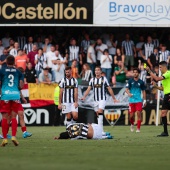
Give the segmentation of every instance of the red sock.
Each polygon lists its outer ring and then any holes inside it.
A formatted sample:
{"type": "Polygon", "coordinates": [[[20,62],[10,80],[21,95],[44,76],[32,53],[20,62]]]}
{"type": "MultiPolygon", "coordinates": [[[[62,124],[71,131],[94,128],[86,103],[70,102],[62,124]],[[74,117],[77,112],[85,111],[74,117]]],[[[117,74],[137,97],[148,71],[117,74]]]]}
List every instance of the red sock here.
{"type": "Polygon", "coordinates": [[[26,130],[26,126],[22,127],[21,128],[22,132],[25,132],[26,130]]]}
{"type": "Polygon", "coordinates": [[[2,129],[2,133],[4,138],[6,139],[7,137],[7,130],[8,124],[7,123],[7,119],[2,119],[1,123],[2,129]]]}
{"type": "Polygon", "coordinates": [[[140,131],[141,121],[142,120],[138,120],[137,123],[137,129],[139,129],[140,131]]]}
{"type": "Polygon", "coordinates": [[[12,136],[16,136],[17,128],[17,122],[16,118],[12,118],[12,136]]]}
{"type": "Polygon", "coordinates": [[[134,118],[130,118],[130,122],[133,126],[134,124],[134,118]]]}

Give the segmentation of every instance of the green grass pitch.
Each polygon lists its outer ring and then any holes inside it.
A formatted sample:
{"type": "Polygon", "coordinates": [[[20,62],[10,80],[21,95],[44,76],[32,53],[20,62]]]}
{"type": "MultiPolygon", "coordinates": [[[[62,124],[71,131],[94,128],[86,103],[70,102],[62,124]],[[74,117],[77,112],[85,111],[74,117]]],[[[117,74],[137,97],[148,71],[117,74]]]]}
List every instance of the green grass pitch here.
{"type": "Polygon", "coordinates": [[[8,146],[0,148],[0,169],[5,170],[38,170],[36,169],[45,170],[114,170],[160,170],[169,169],[170,151],[170,137],[158,138],[155,136],[161,132],[162,132],[162,126],[157,127],[155,126],[141,126],[141,133],[133,133],[129,131],[129,126],[114,126],[116,127],[105,126],[104,129],[114,135],[114,140],[53,140],[53,137],[59,134],[59,132],[63,131],[65,127],[28,127],[28,131],[32,132],[33,136],[29,138],[25,139],[21,138],[22,134],[19,127],[18,130],[17,138],[20,144],[16,148],[9,139],[8,141],[8,146]]]}

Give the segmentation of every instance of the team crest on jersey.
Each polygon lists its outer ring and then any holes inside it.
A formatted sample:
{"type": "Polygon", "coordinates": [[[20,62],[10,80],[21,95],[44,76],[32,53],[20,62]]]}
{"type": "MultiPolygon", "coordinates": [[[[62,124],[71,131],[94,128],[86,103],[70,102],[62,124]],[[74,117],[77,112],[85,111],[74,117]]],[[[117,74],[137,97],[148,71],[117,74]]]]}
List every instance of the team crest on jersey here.
{"type": "Polygon", "coordinates": [[[121,110],[119,109],[106,109],[104,112],[105,117],[108,123],[112,126],[114,126],[117,122],[119,119],[121,115],[121,110]]]}

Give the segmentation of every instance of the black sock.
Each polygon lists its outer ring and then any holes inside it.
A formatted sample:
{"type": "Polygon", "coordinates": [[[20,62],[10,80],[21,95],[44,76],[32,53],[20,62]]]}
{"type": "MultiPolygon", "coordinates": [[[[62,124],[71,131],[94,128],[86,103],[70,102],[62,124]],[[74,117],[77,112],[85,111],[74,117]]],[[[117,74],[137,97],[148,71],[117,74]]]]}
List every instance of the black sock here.
{"type": "Polygon", "coordinates": [[[167,128],[167,117],[165,115],[163,118],[162,116],[162,121],[164,129],[164,133],[168,133],[167,128]]]}

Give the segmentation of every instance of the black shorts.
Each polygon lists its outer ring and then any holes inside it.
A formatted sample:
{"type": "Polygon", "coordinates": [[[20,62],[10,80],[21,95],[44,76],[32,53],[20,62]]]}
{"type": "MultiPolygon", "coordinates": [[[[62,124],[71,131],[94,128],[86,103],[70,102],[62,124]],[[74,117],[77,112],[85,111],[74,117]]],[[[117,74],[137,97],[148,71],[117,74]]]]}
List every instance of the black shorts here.
{"type": "Polygon", "coordinates": [[[170,94],[166,94],[164,97],[162,105],[162,110],[170,110],[170,94]]]}

